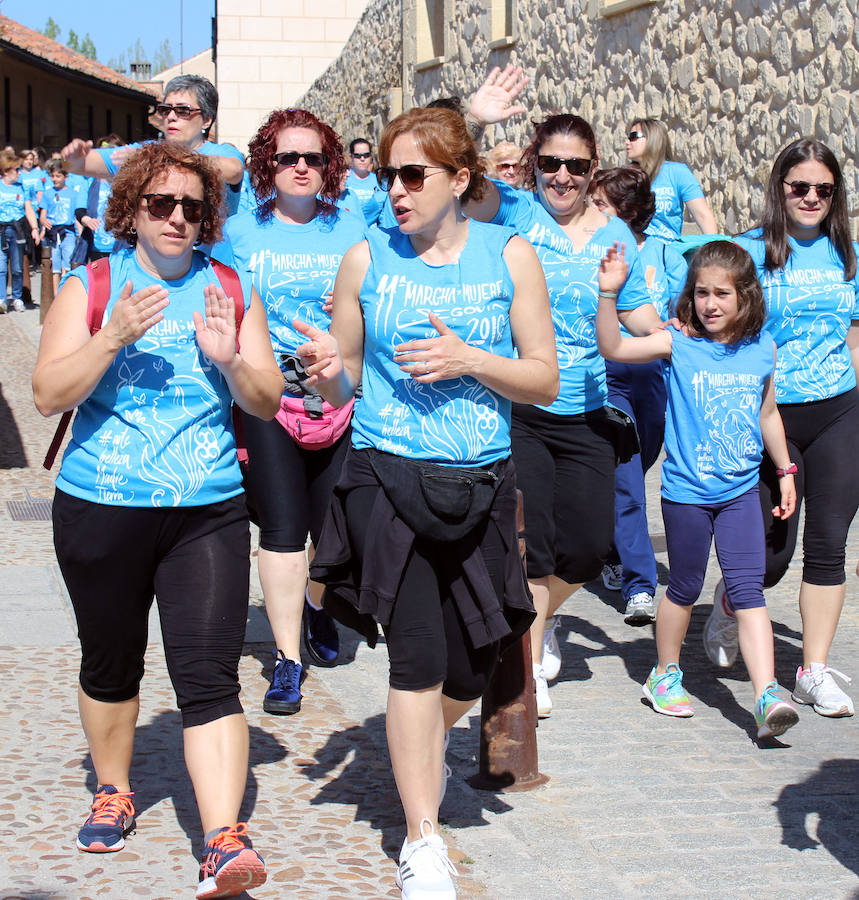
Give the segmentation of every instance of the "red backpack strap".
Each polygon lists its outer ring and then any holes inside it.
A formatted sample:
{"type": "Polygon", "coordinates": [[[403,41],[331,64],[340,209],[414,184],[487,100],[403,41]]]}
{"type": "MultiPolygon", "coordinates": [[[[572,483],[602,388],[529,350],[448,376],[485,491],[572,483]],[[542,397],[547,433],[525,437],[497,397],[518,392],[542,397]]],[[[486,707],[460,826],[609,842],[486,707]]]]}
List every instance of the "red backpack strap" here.
{"type": "MultiPolygon", "coordinates": [[[[110,296],[110,272],[109,259],[106,257],[87,264],[88,287],[87,294],[87,324],[91,336],[95,334],[101,329],[104,315],[110,296]]],[[[73,415],[73,410],[63,412],[42,466],[47,470],[51,469],[73,415]]]]}

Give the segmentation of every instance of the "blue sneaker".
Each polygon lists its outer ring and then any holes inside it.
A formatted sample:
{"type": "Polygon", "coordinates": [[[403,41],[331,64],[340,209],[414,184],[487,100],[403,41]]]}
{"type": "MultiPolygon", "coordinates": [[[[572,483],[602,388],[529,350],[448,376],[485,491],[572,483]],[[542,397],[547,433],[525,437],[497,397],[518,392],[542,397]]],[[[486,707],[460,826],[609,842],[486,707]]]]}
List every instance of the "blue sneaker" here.
{"type": "Polygon", "coordinates": [[[305,600],[303,620],[303,630],[305,643],[307,651],[313,662],[320,666],[327,667],[332,667],[336,665],[339,655],[340,644],[338,631],[332,618],[323,609],[316,609],[305,600]]]}
{"type": "Polygon", "coordinates": [[[789,703],[781,699],[776,692],[780,689],[777,682],[773,681],[767,685],[755,704],[755,718],[758,729],[757,734],[758,738],[767,738],[779,736],[798,722],[798,714],[796,709],[789,703]]]}
{"type": "Polygon", "coordinates": [[[301,664],[285,657],[282,651],[276,650],[272,652],[275,660],[275,666],[270,686],[265,695],[263,706],[265,712],[278,715],[289,715],[297,713],[300,709],[302,697],[300,687],[303,671],[301,664]]]}
{"type": "Polygon", "coordinates": [[[120,792],[112,785],[103,785],[95,794],[90,815],[80,829],[77,840],[78,849],[88,852],[104,853],[120,851],[125,845],[124,836],[134,828],[135,809],[132,800],[133,792],[120,792]]]}

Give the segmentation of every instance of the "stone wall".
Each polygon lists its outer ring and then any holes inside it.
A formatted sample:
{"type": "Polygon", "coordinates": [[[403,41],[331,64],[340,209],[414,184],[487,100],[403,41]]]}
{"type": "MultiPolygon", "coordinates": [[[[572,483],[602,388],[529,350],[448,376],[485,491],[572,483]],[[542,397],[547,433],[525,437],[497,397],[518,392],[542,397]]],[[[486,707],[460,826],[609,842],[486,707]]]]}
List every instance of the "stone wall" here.
{"type": "Polygon", "coordinates": [[[732,233],[753,225],[762,211],[764,185],[776,152],[793,138],[808,134],[819,138],[832,147],[844,169],[854,230],[859,221],[859,140],[859,28],[855,27],[859,0],[703,0],[663,0],[608,17],[596,13],[597,0],[516,0],[516,40],[509,46],[491,49],[487,0],[454,0],[445,27],[445,63],[429,68],[416,67],[414,0],[403,0],[403,61],[396,35],[400,4],[385,0],[373,0],[341,56],[303,98],[346,135],[372,122],[375,139],[388,114],[388,89],[402,85],[405,109],[445,94],[471,95],[492,65],[510,62],[523,66],[532,80],[523,100],[530,114],[487,133],[484,150],[503,137],[525,145],[531,119],[562,111],[576,111],[594,124],[605,166],[625,162],[624,134],[635,116],[652,115],[665,121],[671,132],[675,158],[687,162],[700,179],[721,227],[732,233]]]}

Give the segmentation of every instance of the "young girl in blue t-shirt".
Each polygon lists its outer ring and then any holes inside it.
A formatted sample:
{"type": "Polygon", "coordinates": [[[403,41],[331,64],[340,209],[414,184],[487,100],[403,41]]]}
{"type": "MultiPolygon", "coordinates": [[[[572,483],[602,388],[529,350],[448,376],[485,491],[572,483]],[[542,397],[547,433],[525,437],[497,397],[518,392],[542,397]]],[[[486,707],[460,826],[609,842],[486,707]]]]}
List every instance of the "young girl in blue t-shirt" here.
{"type": "Polygon", "coordinates": [[[715,241],[702,247],[693,260],[675,312],[683,330],[671,328],[640,338],[620,337],[615,306],[616,292],[623,283],[626,267],[623,247],[612,249],[602,261],[599,278],[600,297],[596,328],[599,350],[606,358],[631,364],[665,359],[668,401],[665,440],[666,458],[662,471],[662,506],[670,568],[669,585],[656,617],[657,661],[642,689],[656,712],[672,716],[691,717],[694,711],[683,686],[679,658],[694,604],[702,589],[712,538],[738,623],[740,647],[755,691],[755,717],[759,738],[778,736],[798,721],[795,707],[779,698],[774,673],[773,633],[763,594],[765,556],[763,523],[758,496],[758,472],[764,446],[780,470],[780,500],[772,515],[786,519],[795,510],[794,464],[790,461],[781,418],[775,403],[772,379],[775,363],[775,344],[762,328],[767,311],[754,265],[748,253],[729,241],[715,241]]]}

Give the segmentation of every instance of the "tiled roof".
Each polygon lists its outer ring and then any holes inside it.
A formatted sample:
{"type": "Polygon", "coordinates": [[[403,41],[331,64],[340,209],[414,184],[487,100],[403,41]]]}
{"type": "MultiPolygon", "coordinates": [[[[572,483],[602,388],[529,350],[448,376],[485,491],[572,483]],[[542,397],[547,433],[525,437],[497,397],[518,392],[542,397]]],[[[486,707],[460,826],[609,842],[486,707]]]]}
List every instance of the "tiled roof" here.
{"type": "Polygon", "coordinates": [[[56,65],[140,94],[153,94],[141,84],[96,61],[89,58],[5,16],[0,15],[0,42],[4,42],[48,61],[56,65]]]}

